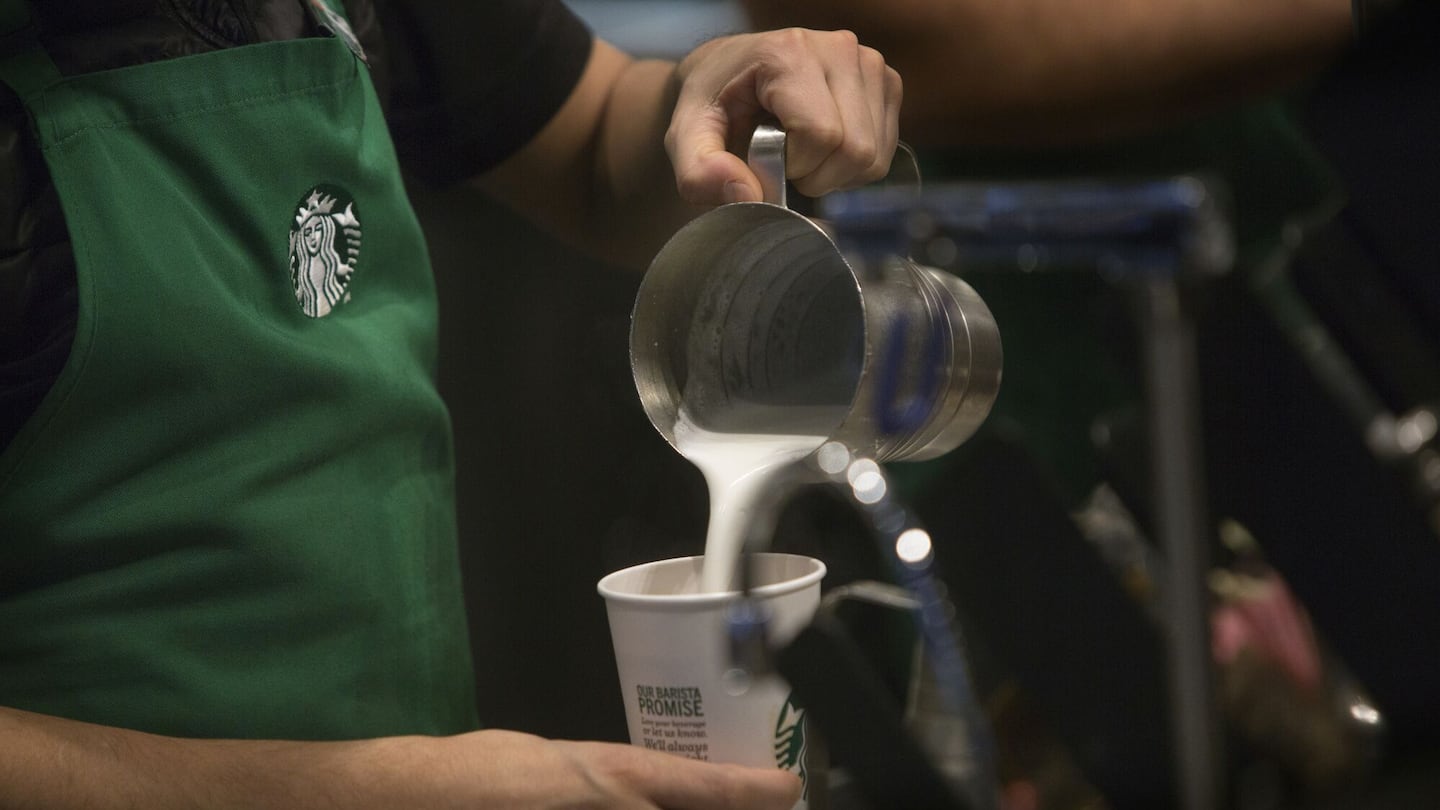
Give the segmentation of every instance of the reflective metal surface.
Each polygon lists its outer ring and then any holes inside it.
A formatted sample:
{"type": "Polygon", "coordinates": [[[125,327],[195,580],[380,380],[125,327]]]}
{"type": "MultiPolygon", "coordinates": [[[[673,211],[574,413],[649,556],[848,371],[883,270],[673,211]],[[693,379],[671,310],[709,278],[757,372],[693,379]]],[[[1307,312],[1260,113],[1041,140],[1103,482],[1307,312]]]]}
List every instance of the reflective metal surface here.
{"type": "MultiPolygon", "coordinates": [[[[897,256],[852,263],[821,225],[775,201],[726,205],[702,215],[679,231],[655,257],[641,285],[632,315],[631,366],[642,405],[656,428],[671,442],[681,411],[703,429],[740,433],[789,433],[827,437],[879,461],[932,458],[949,451],[971,436],[987,416],[998,392],[1002,362],[1001,336],[989,310],[974,290],[954,275],[897,256]]],[[[761,127],[752,143],[751,161],[771,197],[779,200],[783,182],[783,133],[761,127]]]]}

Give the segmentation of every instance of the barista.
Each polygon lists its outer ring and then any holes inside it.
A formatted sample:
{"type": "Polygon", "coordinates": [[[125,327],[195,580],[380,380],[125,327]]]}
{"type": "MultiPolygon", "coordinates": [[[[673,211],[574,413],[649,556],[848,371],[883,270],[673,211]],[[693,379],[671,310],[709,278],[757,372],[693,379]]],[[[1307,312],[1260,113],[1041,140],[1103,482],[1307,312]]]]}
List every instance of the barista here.
{"type": "Polygon", "coordinates": [[[557,1],[503,0],[481,4],[330,2],[95,2],[0,5],[7,198],[0,280],[0,404],[0,716],[0,805],[21,807],[458,806],[790,807],[799,786],[787,773],[698,763],[622,745],[548,740],[478,727],[455,557],[449,420],[432,382],[435,297],[423,240],[401,184],[401,165],[433,183],[474,182],[563,236],[619,259],[641,260],[687,217],[715,203],[760,198],[758,181],[724,145],[770,114],[791,132],[790,170],[799,189],[813,194],[883,176],[894,146],[901,82],[878,54],[846,34],[794,30],[711,40],[677,64],[635,61],[587,33],[557,1]]]}

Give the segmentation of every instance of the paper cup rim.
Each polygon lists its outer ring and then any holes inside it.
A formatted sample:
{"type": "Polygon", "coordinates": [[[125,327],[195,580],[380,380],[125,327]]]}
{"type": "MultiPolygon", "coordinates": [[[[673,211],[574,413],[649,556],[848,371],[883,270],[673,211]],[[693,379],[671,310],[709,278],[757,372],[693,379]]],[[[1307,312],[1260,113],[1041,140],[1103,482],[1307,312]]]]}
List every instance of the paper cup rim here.
{"type": "MultiPolygon", "coordinates": [[[[690,556],[666,558],[633,565],[606,575],[597,582],[597,591],[607,602],[640,606],[664,606],[670,609],[678,607],[704,607],[732,601],[741,593],[737,590],[688,594],[641,594],[617,590],[614,585],[616,581],[637,570],[662,564],[674,564],[704,559],[699,554],[690,556]]],[[[813,564],[812,570],[792,579],[752,589],[751,594],[761,598],[773,598],[801,591],[818,583],[828,571],[823,561],[807,555],[760,551],[759,556],[799,559],[813,564]]]]}

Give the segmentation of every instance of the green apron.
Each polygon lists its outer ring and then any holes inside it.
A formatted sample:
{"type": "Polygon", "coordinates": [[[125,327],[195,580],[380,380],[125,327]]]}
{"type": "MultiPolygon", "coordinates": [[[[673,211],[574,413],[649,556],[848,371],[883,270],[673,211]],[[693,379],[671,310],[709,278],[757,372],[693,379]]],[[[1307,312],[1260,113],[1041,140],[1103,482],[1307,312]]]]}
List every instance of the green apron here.
{"type": "MultiPolygon", "coordinates": [[[[63,79],[37,45],[11,52],[0,73],[25,101],[68,222],[77,265],[78,327],[68,364],[37,412],[0,458],[0,705],[175,735],[310,739],[461,731],[477,725],[453,520],[453,466],[448,415],[433,385],[436,300],[425,244],[406,195],[367,67],[337,37],[254,45],[63,79]]],[[[24,20],[23,3],[0,8],[0,22],[24,20]]]]}

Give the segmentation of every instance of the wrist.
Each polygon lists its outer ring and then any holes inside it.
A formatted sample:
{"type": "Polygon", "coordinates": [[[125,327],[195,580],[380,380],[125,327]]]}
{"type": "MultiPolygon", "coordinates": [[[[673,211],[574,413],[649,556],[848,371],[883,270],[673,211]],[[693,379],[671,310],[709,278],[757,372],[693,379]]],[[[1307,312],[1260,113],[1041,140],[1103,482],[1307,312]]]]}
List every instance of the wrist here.
{"type": "Polygon", "coordinates": [[[171,782],[164,786],[178,807],[202,807],[214,810],[243,810],[256,807],[283,807],[295,810],[326,810],[342,807],[358,810],[365,807],[404,806],[404,802],[374,804],[374,797],[395,795],[401,780],[388,777],[382,765],[387,761],[383,746],[390,738],[329,742],[262,740],[197,740],[162,738],[161,751],[168,765],[161,770],[171,782]]]}
{"type": "Polygon", "coordinates": [[[728,40],[733,39],[735,35],[722,35],[704,41],[697,45],[682,57],[675,65],[674,73],[677,84],[682,83],[688,78],[698,64],[702,63],[708,56],[710,52],[720,47],[728,40]]]}

